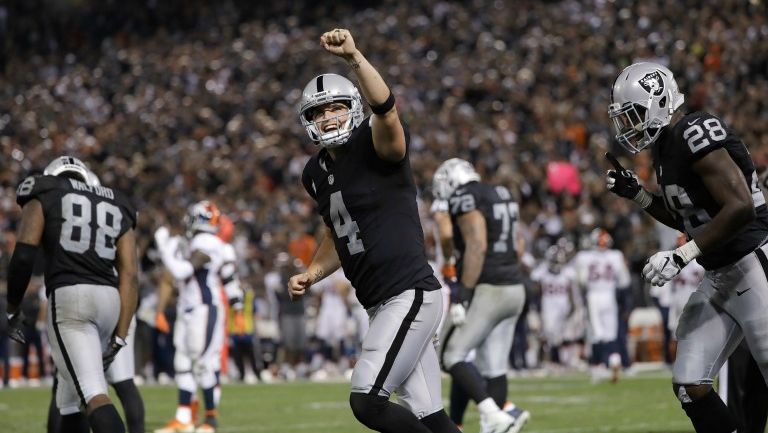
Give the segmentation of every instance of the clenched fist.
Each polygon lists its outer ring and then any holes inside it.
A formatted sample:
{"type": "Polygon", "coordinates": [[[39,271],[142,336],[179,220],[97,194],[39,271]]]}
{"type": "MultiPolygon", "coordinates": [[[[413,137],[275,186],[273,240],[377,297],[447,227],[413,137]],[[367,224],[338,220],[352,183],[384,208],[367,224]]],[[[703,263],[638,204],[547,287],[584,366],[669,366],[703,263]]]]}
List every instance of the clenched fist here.
{"type": "Polygon", "coordinates": [[[333,54],[345,58],[351,58],[356,53],[357,49],[351,33],[345,29],[339,29],[337,28],[322,35],[320,39],[324,49],[333,54]]]}
{"type": "Polygon", "coordinates": [[[291,299],[296,299],[304,295],[309,288],[313,283],[312,277],[309,273],[305,272],[305,273],[298,274],[291,277],[288,282],[288,292],[291,299]]]}

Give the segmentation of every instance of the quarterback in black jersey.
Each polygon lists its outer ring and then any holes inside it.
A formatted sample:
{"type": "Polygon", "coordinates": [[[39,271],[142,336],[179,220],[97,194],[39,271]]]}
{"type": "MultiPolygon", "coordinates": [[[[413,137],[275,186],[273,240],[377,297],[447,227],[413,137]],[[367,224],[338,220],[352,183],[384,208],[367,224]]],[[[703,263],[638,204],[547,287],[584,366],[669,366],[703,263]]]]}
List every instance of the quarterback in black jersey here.
{"type": "Polygon", "coordinates": [[[363,340],[362,354],[353,371],[350,404],[355,417],[368,428],[383,432],[459,432],[443,411],[438,360],[432,341],[443,313],[440,285],[427,261],[416,201],[416,191],[408,155],[409,135],[399,118],[392,94],[380,75],[356,47],[350,31],[343,29],[335,29],[322,35],[320,41],[325,50],[344,59],[352,68],[373,114],[365,118],[360,92],[348,79],[335,74],[323,74],[312,79],[304,88],[299,108],[299,116],[310,137],[321,149],[305,166],[302,178],[303,186],[314,200],[325,224],[323,237],[313,259],[306,272],[290,278],[288,286],[291,297],[302,296],[310,286],[329,275],[341,266],[356,290],[358,298],[370,316],[370,328],[363,340]],[[396,389],[403,406],[390,402],[389,397],[396,389]]]}
{"type": "Polygon", "coordinates": [[[441,333],[442,347],[440,357],[443,369],[451,374],[452,378],[476,403],[481,416],[481,431],[518,433],[530,417],[528,412],[516,407],[507,412],[502,410],[507,398],[507,364],[516,322],[523,309],[526,297],[518,258],[523,246],[516,232],[519,208],[506,187],[481,182],[480,176],[469,162],[458,158],[446,160],[436,171],[433,180],[433,190],[437,198],[447,201],[453,232],[453,242],[460,255],[457,264],[457,281],[451,284],[450,322],[441,333]],[[478,350],[475,363],[465,361],[473,349],[478,350]],[[466,311],[463,304],[470,301],[466,311]]]}
{"type": "Polygon", "coordinates": [[[631,65],[622,71],[613,85],[609,115],[614,125],[618,142],[634,154],[650,145],[660,194],[651,194],[639,185],[637,178],[611,155],[607,154],[615,169],[607,172],[608,189],[618,195],[633,200],[655,219],[686,234],[688,242],[675,250],[658,252],[650,258],[643,271],[645,279],[655,285],[664,285],[692,260],[696,259],[707,271],[701,284],[688,301],[679,320],[677,356],[673,368],[674,390],[697,432],[733,432],[737,426],[724,403],[712,389],[713,380],[723,363],[744,337],[764,377],[768,382],[768,261],[765,243],[768,236],[768,213],[751,157],[745,145],[721,119],[704,112],[684,114],[679,110],[684,100],[671,71],[660,64],[644,62],[631,65]]]}
{"type": "Polygon", "coordinates": [[[94,432],[124,432],[125,428],[118,413],[108,397],[104,372],[125,343],[137,301],[137,262],[134,230],[136,218],[134,209],[120,192],[100,185],[93,174],[79,159],[66,156],[56,159],[46,167],[43,175],[27,177],[17,188],[17,201],[22,210],[16,245],[9,267],[8,288],[9,319],[14,337],[21,321],[19,305],[30,278],[37,249],[42,246],[46,264],[44,276],[49,302],[47,324],[52,356],[58,372],[56,403],[62,415],[61,430],[69,432],[87,431],[87,423],[94,432]],[[87,422],[80,412],[87,414],[87,422]]]}

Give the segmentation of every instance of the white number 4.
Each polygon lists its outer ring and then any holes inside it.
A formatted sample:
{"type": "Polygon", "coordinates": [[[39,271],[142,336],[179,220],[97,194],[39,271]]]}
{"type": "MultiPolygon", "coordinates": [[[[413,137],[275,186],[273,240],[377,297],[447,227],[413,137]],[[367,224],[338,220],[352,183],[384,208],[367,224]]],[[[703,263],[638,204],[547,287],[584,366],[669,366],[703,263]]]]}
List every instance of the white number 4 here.
{"type": "Polygon", "coordinates": [[[338,238],[348,237],[347,247],[350,255],[354,255],[365,251],[362,240],[358,238],[359,234],[359,229],[358,225],[351,217],[343,201],[341,191],[336,191],[330,195],[330,214],[333,224],[335,233],[338,238]]]}

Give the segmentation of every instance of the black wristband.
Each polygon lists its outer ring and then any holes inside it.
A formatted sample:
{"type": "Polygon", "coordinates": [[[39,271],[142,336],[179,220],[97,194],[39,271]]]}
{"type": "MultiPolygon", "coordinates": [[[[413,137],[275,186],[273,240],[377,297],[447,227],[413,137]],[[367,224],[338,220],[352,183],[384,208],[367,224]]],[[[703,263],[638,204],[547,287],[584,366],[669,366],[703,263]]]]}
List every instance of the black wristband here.
{"type": "Polygon", "coordinates": [[[17,242],[12,256],[10,260],[8,271],[8,288],[7,298],[9,303],[16,306],[20,305],[23,298],[31,277],[37,253],[38,247],[21,242],[17,242]]]}
{"type": "Polygon", "coordinates": [[[379,115],[383,115],[390,111],[394,107],[395,103],[395,98],[391,90],[389,96],[385,102],[379,105],[369,105],[373,113],[379,115]]]}

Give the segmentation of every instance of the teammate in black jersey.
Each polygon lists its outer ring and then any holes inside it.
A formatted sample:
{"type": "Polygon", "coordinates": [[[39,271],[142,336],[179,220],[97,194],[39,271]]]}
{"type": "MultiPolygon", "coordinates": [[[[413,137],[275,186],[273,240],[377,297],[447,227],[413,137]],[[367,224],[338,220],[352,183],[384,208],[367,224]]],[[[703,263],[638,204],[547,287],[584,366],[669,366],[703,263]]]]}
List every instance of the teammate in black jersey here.
{"type": "Polygon", "coordinates": [[[49,299],[47,326],[52,356],[58,372],[57,405],[62,415],[61,431],[73,432],[88,431],[88,423],[94,432],[124,432],[125,428],[116,409],[108,397],[104,370],[123,346],[137,302],[137,265],[134,229],[136,218],[134,209],[120,192],[96,184],[86,166],[76,158],[60,157],[47,166],[42,176],[29,176],[17,188],[17,201],[22,210],[16,245],[9,267],[8,286],[8,308],[12,339],[19,340],[19,327],[22,321],[19,305],[30,278],[37,250],[41,245],[46,263],[44,277],[49,299]]]}
{"type": "Polygon", "coordinates": [[[302,296],[310,286],[329,275],[341,266],[356,290],[358,298],[370,315],[370,328],[363,341],[362,353],[354,368],[350,404],[355,417],[369,428],[383,432],[458,432],[443,410],[438,359],[432,342],[441,318],[442,300],[439,283],[427,261],[416,201],[416,191],[408,155],[409,136],[399,118],[392,94],[380,75],[356,47],[350,31],[343,29],[335,29],[322,35],[320,41],[325,50],[346,60],[354,72],[374,115],[365,118],[360,93],[350,81],[338,75],[326,74],[315,77],[304,88],[299,109],[300,118],[310,137],[321,149],[305,166],[302,179],[305,188],[315,201],[326,226],[324,236],[306,272],[289,278],[289,291],[292,297],[302,296]],[[389,402],[389,396],[396,390],[400,405],[389,402]]]}
{"type": "Polygon", "coordinates": [[[507,188],[480,182],[480,177],[469,162],[456,158],[445,161],[436,171],[433,181],[433,190],[438,198],[447,200],[453,231],[454,244],[460,255],[457,264],[458,281],[452,284],[451,292],[450,324],[443,333],[442,366],[476,403],[481,415],[481,431],[519,433],[531,415],[526,411],[514,407],[509,413],[502,410],[507,398],[507,365],[516,323],[525,303],[525,289],[522,283],[522,275],[518,260],[522,245],[516,231],[519,209],[507,188]],[[478,349],[475,363],[467,362],[466,358],[473,349],[478,349]],[[470,300],[466,313],[462,304],[470,300]]]}
{"type": "Polygon", "coordinates": [[[680,318],[677,333],[679,342],[673,370],[674,391],[697,432],[733,432],[737,425],[722,401],[712,389],[713,380],[723,363],[744,337],[764,377],[768,382],[768,261],[765,242],[768,237],[768,213],[751,158],[745,145],[720,119],[705,112],[683,113],[679,110],[684,100],[670,70],[658,64],[644,62],[634,64],[623,70],[613,85],[609,114],[617,133],[617,141],[634,154],[651,145],[654,167],[660,194],[651,194],[639,185],[633,173],[624,169],[612,155],[607,155],[615,167],[607,175],[608,189],[618,195],[633,200],[655,219],[686,234],[689,241],[675,250],[659,252],[650,257],[642,273],[651,284],[662,285],[671,279],[694,258],[707,270],[704,280],[688,301],[680,318]]]}

